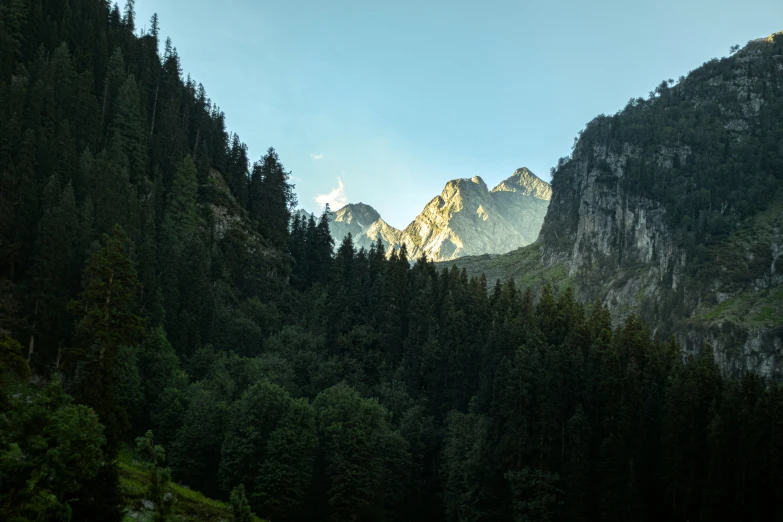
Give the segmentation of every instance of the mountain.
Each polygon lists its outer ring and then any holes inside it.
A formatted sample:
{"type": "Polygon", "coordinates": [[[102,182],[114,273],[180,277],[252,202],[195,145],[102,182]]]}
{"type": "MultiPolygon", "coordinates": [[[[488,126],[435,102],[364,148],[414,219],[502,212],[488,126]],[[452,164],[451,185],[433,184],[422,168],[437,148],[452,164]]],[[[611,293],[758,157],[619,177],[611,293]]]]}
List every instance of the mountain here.
{"type": "Polygon", "coordinates": [[[530,244],[537,239],[552,195],[551,186],[533,174],[526,168],[516,169],[513,175],[492,189],[492,196],[497,206],[503,210],[504,218],[523,236],[524,244],[530,244]]]}
{"type": "MultiPolygon", "coordinates": [[[[464,256],[488,253],[504,253],[536,241],[551,195],[551,187],[526,168],[520,168],[490,191],[481,177],[455,179],[447,183],[441,193],[430,201],[416,218],[403,230],[396,229],[384,221],[376,210],[364,203],[348,204],[330,215],[330,231],[337,247],[348,232],[352,235],[355,245],[367,249],[380,237],[388,253],[406,244],[409,260],[425,254],[430,260],[445,261],[464,256]]],[[[308,213],[300,211],[300,215],[310,217],[308,213]]]]}
{"type": "Polygon", "coordinates": [[[376,221],[380,219],[380,215],[375,209],[368,205],[361,203],[347,205],[336,212],[332,220],[332,227],[337,235],[345,236],[348,232],[355,236],[360,236],[376,221]]]}
{"type": "Polygon", "coordinates": [[[597,117],[582,131],[571,156],[561,159],[553,176],[551,202],[537,243],[504,256],[486,256],[456,260],[471,273],[503,278],[512,277],[525,284],[555,283],[559,287],[574,286],[583,301],[601,300],[621,318],[632,312],[639,313],[663,338],[673,334],[688,353],[699,353],[711,345],[716,361],[725,372],[738,373],[749,371],[778,378],[783,377],[783,279],[779,259],[783,251],[783,126],[783,33],[752,41],[728,58],[708,62],[677,82],[663,81],[647,99],[632,99],[618,115],[597,117]]]}
{"type": "MultiPolygon", "coordinates": [[[[362,243],[362,238],[366,237],[366,233],[373,224],[380,219],[380,215],[375,209],[368,205],[361,203],[356,204],[349,204],[330,214],[330,231],[335,240],[336,245],[339,245],[337,238],[341,239],[350,233],[355,238],[357,243],[362,243]]],[[[369,249],[369,243],[365,246],[369,249]]]]}
{"type": "Polygon", "coordinates": [[[363,203],[346,205],[332,214],[330,225],[330,231],[338,247],[341,240],[349,233],[353,236],[356,247],[368,249],[380,235],[385,247],[398,244],[400,232],[386,223],[374,208],[363,203]]]}
{"type": "MultiPolygon", "coordinates": [[[[333,212],[329,212],[329,228],[334,244],[335,251],[339,246],[342,240],[350,233],[356,248],[364,248],[368,251],[380,236],[385,249],[388,251],[400,245],[402,232],[385,222],[374,208],[364,203],[348,204],[333,212]]],[[[300,209],[295,212],[301,219],[308,220],[311,216],[317,221],[318,217],[304,210],[300,209]]]]}

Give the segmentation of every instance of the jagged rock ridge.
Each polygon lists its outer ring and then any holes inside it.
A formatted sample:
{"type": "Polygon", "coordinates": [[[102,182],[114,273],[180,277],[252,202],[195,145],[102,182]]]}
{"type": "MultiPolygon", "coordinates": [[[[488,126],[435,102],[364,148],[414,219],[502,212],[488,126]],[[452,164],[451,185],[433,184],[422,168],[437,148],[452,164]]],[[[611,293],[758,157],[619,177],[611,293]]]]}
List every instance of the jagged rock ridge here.
{"type": "Polygon", "coordinates": [[[441,193],[430,201],[416,218],[403,230],[396,229],[384,221],[375,209],[363,203],[349,204],[331,214],[330,230],[337,246],[349,232],[356,246],[368,249],[379,237],[389,253],[405,244],[410,259],[418,258],[423,254],[434,261],[445,261],[468,255],[508,252],[535,241],[541,228],[551,195],[551,187],[526,168],[520,168],[490,191],[481,177],[455,179],[447,183],[441,193]]]}

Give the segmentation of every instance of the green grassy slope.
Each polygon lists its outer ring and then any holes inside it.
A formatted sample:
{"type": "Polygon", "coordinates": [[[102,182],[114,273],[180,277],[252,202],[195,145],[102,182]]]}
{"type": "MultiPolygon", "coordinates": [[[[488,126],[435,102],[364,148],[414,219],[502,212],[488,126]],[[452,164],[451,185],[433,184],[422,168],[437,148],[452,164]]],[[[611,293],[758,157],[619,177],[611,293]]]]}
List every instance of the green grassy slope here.
{"type": "MultiPolygon", "coordinates": [[[[186,487],[171,483],[171,490],[175,497],[172,521],[181,522],[226,522],[232,520],[230,508],[226,503],[206,497],[202,494],[186,487]]],[[[144,471],[134,460],[130,451],[124,451],[120,456],[119,464],[120,470],[121,490],[127,509],[125,522],[145,522],[152,519],[152,512],[144,509],[142,501],[145,497],[148,479],[144,471]]],[[[259,522],[264,522],[259,518],[254,518],[259,522]]]]}
{"type": "Polygon", "coordinates": [[[576,281],[568,276],[564,266],[560,264],[545,267],[541,260],[541,246],[535,243],[505,254],[462,257],[452,261],[437,264],[439,268],[448,268],[454,265],[461,269],[465,269],[469,276],[480,276],[483,272],[491,285],[497,280],[505,281],[511,278],[522,287],[540,288],[547,284],[551,284],[556,291],[563,290],[569,287],[576,290],[578,285],[576,281]]]}

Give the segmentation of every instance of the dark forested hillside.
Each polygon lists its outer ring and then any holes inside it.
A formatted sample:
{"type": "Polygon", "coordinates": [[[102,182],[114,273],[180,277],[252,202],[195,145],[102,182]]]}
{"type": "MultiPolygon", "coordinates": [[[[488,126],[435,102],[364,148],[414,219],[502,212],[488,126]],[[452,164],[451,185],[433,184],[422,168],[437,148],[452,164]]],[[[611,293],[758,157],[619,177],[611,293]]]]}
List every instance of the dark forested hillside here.
{"type": "Polygon", "coordinates": [[[439,272],[425,259],[410,263],[404,248],[387,256],[381,244],[357,251],[348,236],[334,253],[327,218],[289,221],[295,200],[287,173],[273,148],[251,167],[244,144],[226,131],[222,114],[194,81],[183,76],[173,44],[159,44],[160,26],[155,16],[141,35],[130,1],[124,12],[100,0],[4,0],[0,8],[0,520],[120,520],[139,497],[151,502],[147,515],[160,521],[184,517],[169,479],[230,503],[235,520],[250,520],[249,509],[270,520],[394,521],[735,520],[783,519],[776,494],[783,485],[783,390],[749,373],[740,382],[722,375],[710,354],[684,360],[675,342],[656,338],[634,315],[614,329],[606,306],[578,304],[570,290],[545,287],[539,299],[513,283],[490,283],[455,269],[439,272]],[[128,460],[135,462],[134,481],[127,480],[128,460]]]}

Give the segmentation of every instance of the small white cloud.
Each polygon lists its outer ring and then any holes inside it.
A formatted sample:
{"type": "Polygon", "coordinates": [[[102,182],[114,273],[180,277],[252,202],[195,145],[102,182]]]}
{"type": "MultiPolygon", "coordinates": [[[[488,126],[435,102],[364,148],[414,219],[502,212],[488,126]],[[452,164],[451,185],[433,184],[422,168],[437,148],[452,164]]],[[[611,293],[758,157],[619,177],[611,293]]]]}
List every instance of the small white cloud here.
{"type": "Polygon", "coordinates": [[[322,153],[318,153],[320,154],[310,154],[311,158],[315,160],[319,160],[324,158],[324,154],[322,153]]]}
{"type": "Polygon", "coordinates": [[[324,208],[327,202],[332,210],[336,210],[346,205],[348,202],[345,192],[345,187],[340,177],[337,177],[338,187],[332,189],[328,194],[319,194],[314,198],[317,204],[322,208],[324,208]]]}

